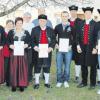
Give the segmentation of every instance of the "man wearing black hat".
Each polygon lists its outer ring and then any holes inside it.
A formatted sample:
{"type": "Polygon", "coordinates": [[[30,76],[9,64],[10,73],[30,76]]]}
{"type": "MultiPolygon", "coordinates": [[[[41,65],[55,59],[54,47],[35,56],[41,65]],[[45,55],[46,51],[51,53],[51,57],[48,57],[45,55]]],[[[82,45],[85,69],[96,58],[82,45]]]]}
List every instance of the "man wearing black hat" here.
{"type": "Polygon", "coordinates": [[[80,21],[83,21],[77,17],[77,15],[78,7],[74,5],[73,5],[69,7],[69,11],[70,11],[71,18],[69,19],[71,27],[72,27],[73,35],[73,39],[74,37],[73,41],[72,50],[73,50],[73,54],[72,58],[75,62],[75,82],[79,82],[79,78],[81,69],[81,67],[79,63],[80,59],[79,61],[79,55],[77,51],[76,40],[76,34],[79,34],[75,32],[77,31],[76,30],[80,24],[80,21]]]}
{"type": "Polygon", "coordinates": [[[93,8],[89,7],[85,7],[87,8],[82,8],[84,12],[85,17],[85,21],[84,19],[83,21],[80,25],[77,31],[80,34],[77,34],[77,50],[80,55],[80,60],[82,75],[82,81],[78,86],[78,88],[81,88],[87,86],[88,74],[88,66],[90,66],[90,89],[91,89],[95,88],[96,82],[96,74],[97,58],[96,42],[97,33],[96,35],[96,33],[97,29],[96,31],[96,23],[92,18],[92,16],[93,8]]]}
{"type": "Polygon", "coordinates": [[[41,69],[43,66],[45,81],[45,87],[50,88],[49,80],[49,76],[51,63],[52,52],[55,45],[55,35],[53,29],[49,28],[51,27],[46,26],[47,20],[47,16],[43,14],[38,16],[39,22],[39,26],[36,27],[32,29],[31,38],[32,36],[32,45],[33,49],[37,52],[37,56],[36,61],[34,68],[35,78],[35,82],[34,89],[38,89],[39,87],[39,80],[41,69]],[[48,57],[44,58],[39,58],[39,51],[40,53],[39,45],[40,45],[42,44],[48,44],[48,51],[47,49],[48,53],[48,57]]]}

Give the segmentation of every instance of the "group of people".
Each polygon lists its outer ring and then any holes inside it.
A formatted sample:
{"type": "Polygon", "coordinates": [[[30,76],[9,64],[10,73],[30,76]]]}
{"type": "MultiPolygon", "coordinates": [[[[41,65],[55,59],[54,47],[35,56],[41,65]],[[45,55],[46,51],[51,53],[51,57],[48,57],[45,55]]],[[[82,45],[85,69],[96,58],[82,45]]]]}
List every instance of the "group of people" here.
{"type": "MultiPolygon", "coordinates": [[[[39,79],[40,77],[41,69],[42,69],[45,82],[44,85],[47,88],[51,88],[49,80],[50,74],[50,70],[52,59],[52,53],[55,48],[56,50],[56,62],[57,82],[56,87],[59,88],[64,84],[64,87],[67,88],[69,87],[70,75],[70,71],[71,61],[74,60],[75,64],[75,81],[79,83],[76,87],[81,88],[88,86],[88,65],[90,68],[90,89],[94,89],[96,85],[96,73],[97,71],[98,79],[98,83],[100,83],[100,52],[99,48],[100,30],[100,22],[96,22],[92,19],[93,7],[88,7],[82,8],[85,17],[84,20],[81,19],[77,17],[78,6],[73,5],[69,7],[71,18],[69,18],[69,13],[66,11],[62,11],[61,14],[61,23],[57,25],[56,25],[54,29],[51,22],[45,13],[45,9],[39,9],[38,14],[38,18],[34,20],[31,23],[31,14],[27,12],[23,15],[23,19],[22,17],[17,17],[14,22],[11,20],[7,20],[6,22],[6,26],[5,28],[1,26],[0,27],[0,84],[4,83],[5,82],[7,86],[11,86],[12,91],[15,92],[17,87],[22,91],[28,86],[30,81],[32,81],[33,75],[33,65],[34,67],[34,89],[38,89],[40,85],[39,79]],[[24,44],[22,48],[24,49],[24,54],[22,55],[15,55],[14,51],[16,47],[15,42],[20,43],[17,45],[21,45],[23,41],[24,44]],[[48,53],[48,57],[39,57],[41,49],[40,46],[44,46],[45,44],[47,47],[47,51],[43,50],[48,53]],[[79,84],[80,78],[79,80],[80,74],[81,73],[82,81],[79,84]],[[63,52],[64,47],[66,48],[63,52]],[[65,42],[61,44],[61,42],[65,42]]],[[[100,13],[100,9],[98,9],[99,14],[100,13]]],[[[98,94],[100,94],[100,90],[99,89],[98,94]]]]}

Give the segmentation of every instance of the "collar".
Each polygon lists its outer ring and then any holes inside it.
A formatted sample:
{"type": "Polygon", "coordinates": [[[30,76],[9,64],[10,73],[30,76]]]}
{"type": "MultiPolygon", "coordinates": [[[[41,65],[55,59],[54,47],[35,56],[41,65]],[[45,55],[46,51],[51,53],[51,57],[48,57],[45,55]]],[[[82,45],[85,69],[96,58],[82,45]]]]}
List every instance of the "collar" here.
{"type": "Polygon", "coordinates": [[[42,28],[40,29],[42,30],[46,30],[46,26],[42,28]]]}
{"type": "Polygon", "coordinates": [[[70,21],[75,21],[77,19],[75,18],[70,18],[70,21]]]}
{"type": "Polygon", "coordinates": [[[62,26],[69,26],[70,24],[70,22],[68,22],[65,24],[64,25],[62,21],[62,26]]]}
{"type": "Polygon", "coordinates": [[[89,24],[92,19],[93,18],[86,20],[86,24],[89,24]]]}

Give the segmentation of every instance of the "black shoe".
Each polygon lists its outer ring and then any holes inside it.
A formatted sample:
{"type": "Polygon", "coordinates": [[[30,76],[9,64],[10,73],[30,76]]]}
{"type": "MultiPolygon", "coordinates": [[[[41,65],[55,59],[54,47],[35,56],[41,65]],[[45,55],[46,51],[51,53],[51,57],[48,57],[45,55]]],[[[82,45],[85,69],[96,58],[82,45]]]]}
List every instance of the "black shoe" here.
{"type": "Polygon", "coordinates": [[[11,85],[8,83],[6,83],[6,86],[9,87],[11,85]]]}
{"type": "Polygon", "coordinates": [[[87,86],[87,84],[79,83],[81,84],[77,85],[77,88],[82,88],[87,86]]]}
{"type": "Polygon", "coordinates": [[[20,92],[23,92],[24,91],[24,87],[20,87],[20,92]]]}
{"type": "Polygon", "coordinates": [[[16,87],[12,87],[12,92],[16,92],[16,87]]]}
{"type": "Polygon", "coordinates": [[[95,89],[95,85],[90,85],[89,90],[95,89]]]}
{"type": "Polygon", "coordinates": [[[34,89],[39,89],[39,84],[35,84],[34,87],[34,89]]]}
{"type": "Polygon", "coordinates": [[[44,84],[45,87],[50,88],[50,84],[44,84]]]}
{"type": "Polygon", "coordinates": [[[23,87],[26,88],[27,88],[27,86],[23,87]]]}

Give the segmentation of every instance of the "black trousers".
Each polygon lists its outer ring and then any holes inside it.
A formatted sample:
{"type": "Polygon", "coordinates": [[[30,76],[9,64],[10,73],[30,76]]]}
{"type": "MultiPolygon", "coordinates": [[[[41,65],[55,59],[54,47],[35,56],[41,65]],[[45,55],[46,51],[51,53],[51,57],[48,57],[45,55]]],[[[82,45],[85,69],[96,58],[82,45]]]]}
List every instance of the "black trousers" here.
{"type": "Polygon", "coordinates": [[[32,80],[33,74],[33,63],[32,58],[33,54],[32,49],[28,49],[27,55],[28,59],[28,81],[30,82],[32,80]]]}
{"type": "Polygon", "coordinates": [[[37,58],[36,61],[37,61],[34,65],[34,73],[40,73],[41,72],[41,68],[43,72],[41,73],[50,73],[51,62],[52,54],[53,53],[50,53],[48,58],[37,58]]]}
{"type": "Polygon", "coordinates": [[[10,85],[10,71],[9,73],[10,69],[10,58],[9,57],[5,57],[4,59],[4,63],[5,73],[5,79],[6,85],[10,85]]]}
{"type": "MultiPolygon", "coordinates": [[[[91,66],[90,69],[90,85],[95,86],[96,84],[96,66],[91,66]]],[[[88,75],[88,66],[83,66],[81,67],[82,73],[82,83],[86,85],[87,85],[88,75]]]]}
{"type": "Polygon", "coordinates": [[[37,73],[41,73],[41,69],[43,68],[43,72],[46,73],[50,73],[50,67],[34,67],[34,73],[36,74],[37,73]]]}
{"type": "Polygon", "coordinates": [[[77,47],[75,43],[72,45],[72,52],[73,50],[72,59],[73,61],[74,59],[75,65],[80,65],[80,64],[79,60],[80,62],[79,57],[79,53],[77,51],[77,47]]]}

